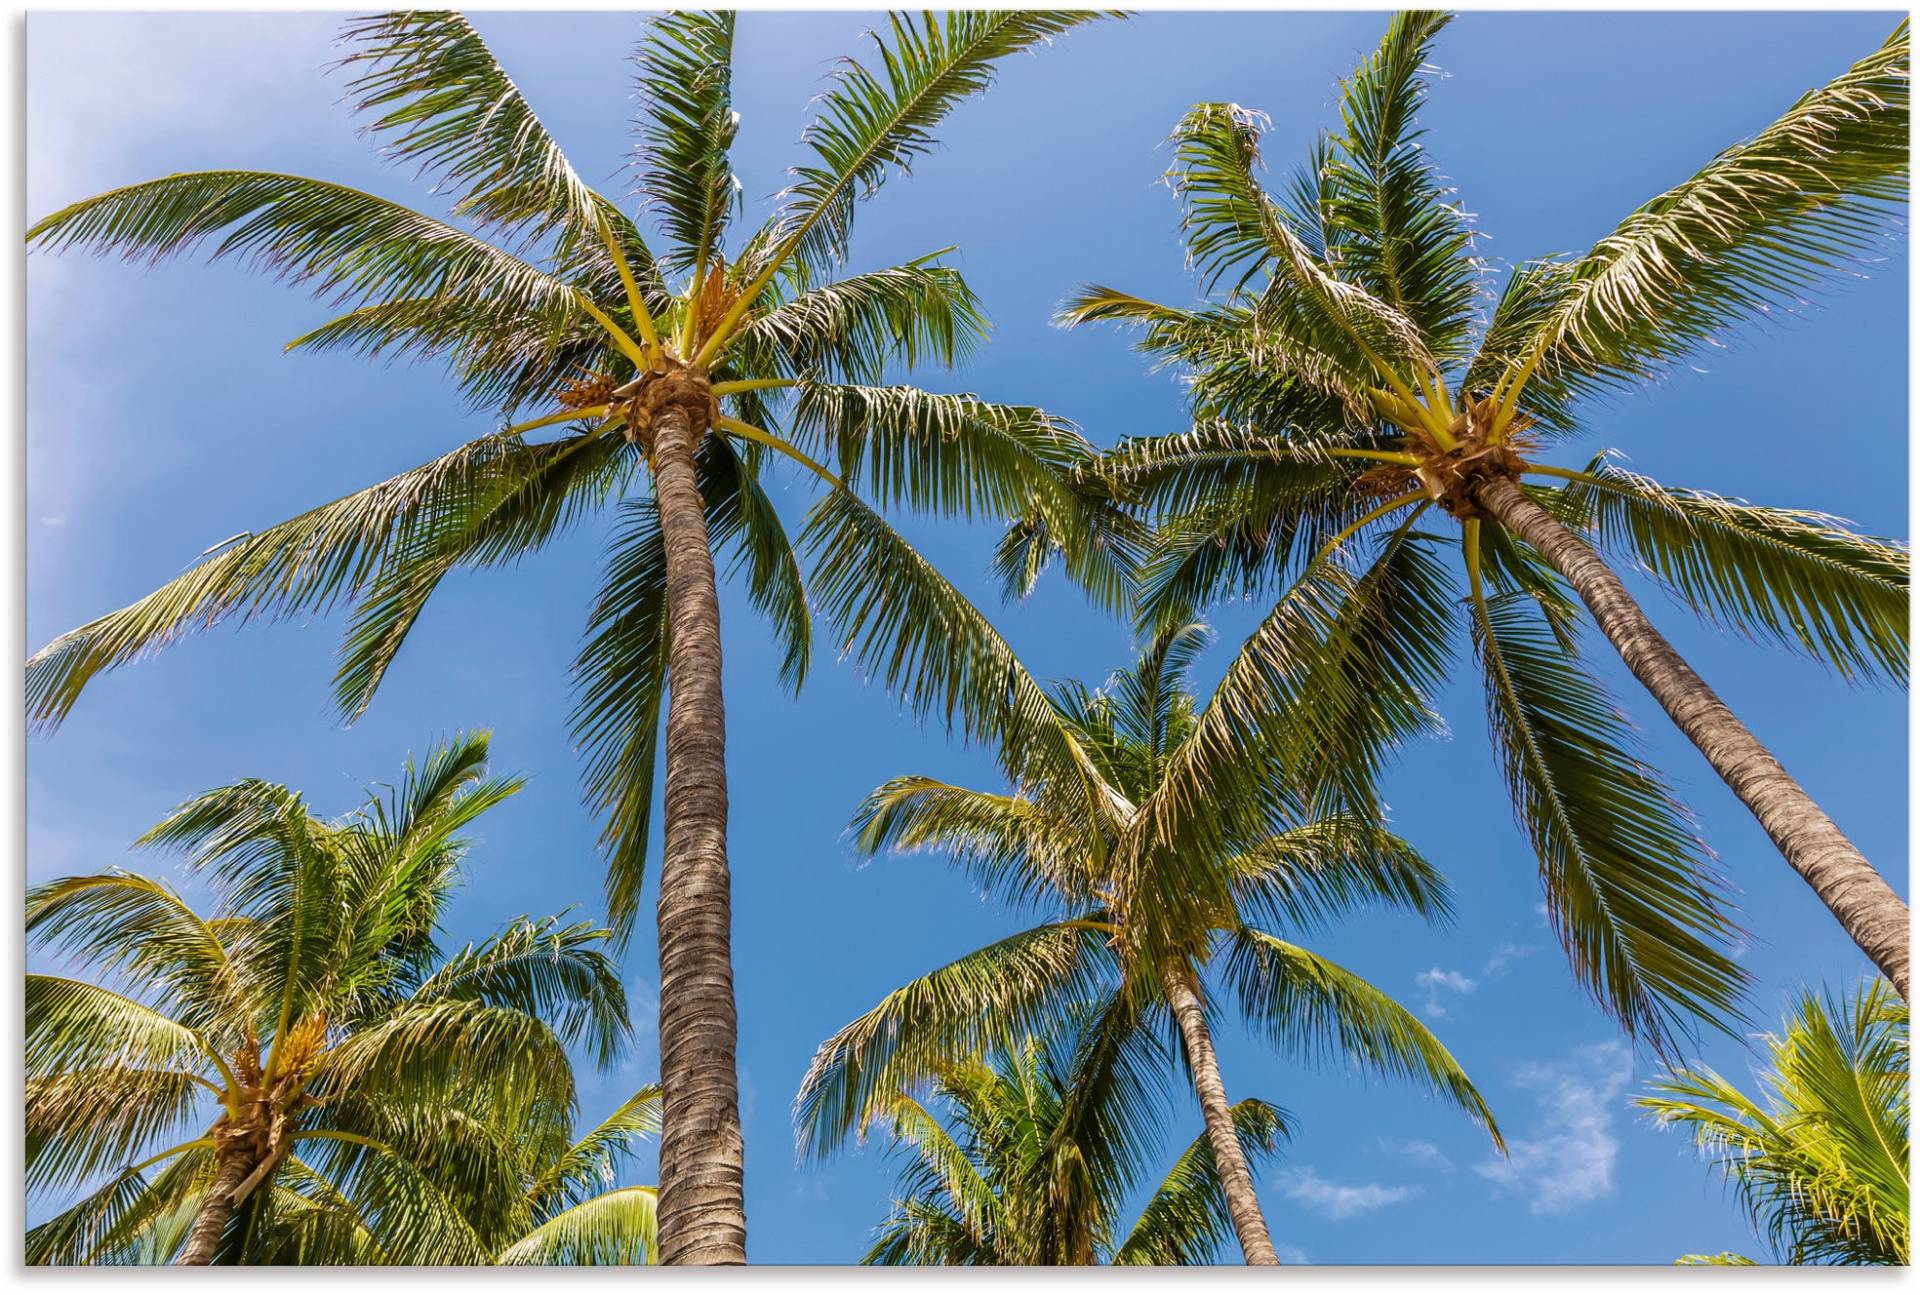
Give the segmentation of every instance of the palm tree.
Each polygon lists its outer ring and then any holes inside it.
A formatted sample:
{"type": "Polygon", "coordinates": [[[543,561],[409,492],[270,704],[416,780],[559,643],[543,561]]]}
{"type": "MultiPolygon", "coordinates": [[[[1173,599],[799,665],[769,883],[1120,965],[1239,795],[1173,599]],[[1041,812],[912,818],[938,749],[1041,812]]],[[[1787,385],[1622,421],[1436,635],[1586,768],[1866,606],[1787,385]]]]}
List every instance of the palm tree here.
{"type": "MultiPolygon", "coordinates": [[[[1843,1002],[1805,992],[1779,1034],[1762,1038],[1768,1068],[1757,1076],[1760,1096],[1751,1096],[1708,1068],[1679,1065],[1638,1104],[1664,1126],[1681,1126],[1728,1180],[1758,1230],[1788,1264],[1908,1265],[1910,1261],[1910,1056],[1908,1007],[1876,979],[1843,1002]]],[[[1739,1255],[1683,1257],[1682,1263],[1753,1263],[1739,1255]]]]}
{"type": "MultiPolygon", "coordinates": [[[[1121,1231],[1123,1202],[1158,1148],[1156,1110],[1166,1095],[1154,1092],[1153,1077],[1165,1072],[1157,1041],[1108,1017],[1095,1017],[1080,1034],[1010,1042],[987,1057],[958,1058],[935,1067],[923,1099],[906,1090],[888,1093],[876,1112],[905,1158],[894,1205],[864,1263],[897,1265],[1203,1264],[1212,1261],[1232,1228],[1209,1138],[1203,1136],[1184,1150],[1127,1231],[1121,1231]]],[[[1284,1112],[1250,1098],[1233,1107],[1237,1142],[1254,1155],[1272,1154],[1288,1131],[1284,1112]]]]}
{"type": "Polygon", "coordinates": [[[204,245],[352,307],[291,344],[444,360],[470,405],[502,410],[502,428],[415,469],[236,540],[146,598],[54,639],[27,663],[28,716],[42,728],[58,724],[94,675],[219,620],[354,607],[335,684],[344,718],[364,710],[440,580],[453,568],[514,562],[592,512],[617,509],[604,580],[574,672],[587,801],[604,816],[610,922],[624,939],[639,909],[663,695],[666,699],[665,837],[658,893],[662,1071],[661,1240],[667,1263],[744,1260],[726,842],[727,800],[715,553],[744,570],[750,600],[785,646],[783,682],[797,687],[810,660],[810,597],[851,653],[922,714],[936,710],[975,733],[1000,724],[996,638],[970,607],[853,488],[865,481],[879,506],[1032,519],[1113,607],[1122,597],[1125,519],[1061,475],[1093,453],[1073,428],[1037,410],[880,383],[893,364],[953,363],[985,334],[979,303],[941,253],[837,281],[858,201],[934,146],[933,132],[958,102],[989,87],[995,64],[1097,15],[1035,11],[890,17],[876,64],[841,63],[803,140],[810,152],[772,212],[743,238],[733,236],[741,206],[730,162],[733,13],[674,13],[654,20],[638,49],[637,198],[661,236],[650,245],[632,217],[583,181],[471,25],[457,12],[402,11],[349,22],[351,95],[390,158],[417,166],[453,197],[455,225],[332,182],[238,169],[184,173],[114,190],[53,213],[29,230],[30,243],[155,261],[204,245]],[[760,479],[768,455],[783,457],[826,486],[795,547],[760,479]],[[641,467],[651,469],[652,490],[627,494],[641,467]]]}
{"type": "Polygon", "coordinates": [[[1140,328],[1145,351],[1192,374],[1191,429],[1121,445],[1093,475],[1117,497],[1155,513],[1161,529],[1142,573],[1141,619],[1165,624],[1222,595],[1274,597],[1272,609],[1228,669],[1202,756],[1172,776],[1194,790],[1216,779],[1262,711],[1296,714],[1294,772],[1331,794],[1369,801],[1373,768],[1394,743],[1432,722],[1428,698],[1450,668],[1459,605],[1485,675],[1491,729],[1519,815],[1539,857],[1551,915],[1579,979],[1629,1031],[1664,1047],[1676,1023],[1734,1015],[1744,978],[1724,947],[1733,930],[1703,848],[1661,779],[1634,751],[1630,727],[1577,657],[1580,605],[1900,995],[1907,994],[1907,906],[1649,622],[1595,546],[1647,571],[1705,618],[1806,653],[1848,676],[1906,681],[1908,552],[1900,543],[1854,534],[1833,518],[1665,486],[1596,458],[1577,469],[1538,461],[1541,451],[1584,428],[1585,398],[1646,383],[1711,337],[1817,283],[1869,248],[1906,196],[1908,25],[1832,83],[1806,94],[1775,123],[1641,208],[1581,258],[1529,261],[1510,270],[1483,324],[1472,226],[1434,170],[1417,126],[1426,60],[1446,14],[1404,12],[1343,89],[1339,123],[1278,198],[1256,178],[1263,117],[1234,104],[1200,103],[1177,126],[1173,170],[1190,258],[1215,298],[1192,310],[1156,304],[1105,287],[1084,288],[1065,310],[1066,321],[1116,320],[1140,328]],[[1466,575],[1465,598],[1441,554],[1456,539],[1466,575]],[[1414,528],[1437,517],[1444,535],[1414,528]]]}
{"type": "Polygon", "coordinates": [[[316,1255],[405,1263],[486,1262],[491,1250],[474,1221],[500,1206],[501,1147],[565,1132],[574,1102],[570,1044],[610,1061],[627,1030],[625,994],[602,928],[523,918],[484,941],[445,953],[435,941],[439,915],[459,876],[467,826],[520,788],[519,779],[487,777],[487,738],[464,734],[436,748],[396,786],[340,821],[315,817],[297,792],[253,778],[190,799],[141,838],[141,844],[179,848],[213,894],[213,915],[201,916],[173,886],[125,871],[62,878],[29,890],[26,929],[49,952],[97,970],[97,980],[33,973],[26,978],[26,1179],[30,1192],[96,1188],[27,1237],[30,1263],[92,1263],[176,1254],[178,1263],[297,1261],[316,1255]]]}
{"type": "MultiPolygon", "coordinates": [[[[1277,1264],[1215,1054],[1207,979],[1216,971],[1252,1029],[1285,1051],[1343,1056],[1356,1066],[1413,1081],[1462,1108],[1502,1144],[1487,1105],[1450,1054],[1410,1012],[1351,971],[1254,923],[1312,929],[1367,904],[1403,907],[1435,920],[1451,915],[1445,880],[1412,848],[1371,821],[1350,817],[1272,819],[1247,802],[1239,778],[1171,806],[1169,773],[1191,759],[1219,697],[1197,716],[1185,674],[1210,634],[1192,623],[1161,631],[1132,669],[1116,673],[1098,693],[1073,680],[1055,687],[1049,702],[1060,740],[1077,752],[1078,766],[1054,778],[1017,781],[1012,795],[971,790],[926,777],[897,778],[873,792],[855,820],[857,850],[940,850],[967,869],[984,891],[1047,919],[905,985],[821,1044],[796,1102],[803,1148],[826,1156],[869,1123],[899,1088],[943,1075],[950,1061],[990,1047],[1000,1036],[1041,1031],[1063,1012],[1089,1010],[1141,1037],[1170,1029],[1177,1035],[1234,1227],[1248,1263],[1277,1264]],[[1184,822],[1198,819],[1230,825],[1218,852],[1197,858],[1184,822]],[[1195,875],[1219,878],[1198,901],[1189,888],[1195,875]],[[1142,838],[1155,822],[1177,828],[1165,842],[1142,838]]],[[[1242,763],[1271,772],[1265,751],[1247,748],[1242,763]]]]}

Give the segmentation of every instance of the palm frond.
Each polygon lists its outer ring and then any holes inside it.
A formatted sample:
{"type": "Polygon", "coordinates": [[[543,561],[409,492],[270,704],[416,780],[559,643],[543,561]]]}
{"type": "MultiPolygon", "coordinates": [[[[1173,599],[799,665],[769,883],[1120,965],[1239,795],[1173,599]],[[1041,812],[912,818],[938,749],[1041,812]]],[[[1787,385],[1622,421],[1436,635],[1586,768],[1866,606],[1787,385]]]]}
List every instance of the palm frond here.
{"type": "Polygon", "coordinates": [[[496,1262],[506,1265],[644,1265],[658,1262],[658,1189],[649,1185],[612,1189],[563,1210],[502,1250],[496,1262]]]}
{"type": "Polygon", "coordinates": [[[669,240],[659,262],[669,272],[703,271],[724,245],[727,220],[739,208],[739,185],[733,174],[728,151],[740,119],[730,106],[735,13],[723,10],[708,12],[681,11],[655,16],[634,55],[636,83],[641,102],[636,180],[639,194],[669,240]]]}
{"type": "Polygon", "coordinates": [[[1236,907],[1241,913],[1299,930],[1315,930],[1351,912],[1370,906],[1402,907],[1432,921],[1447,922],[1453,915],[1452,890],[1444,875],[1411,845],[1376,823],[1353,815],[1336,815],[1285,828],[1225,862],[1236,907]]]}
{"type": "Polygon", "coordinates": [[[1809,92],[1757,136],[1723,151],[1697,173],[1640,208],[1569,269],[1569,288],[1538,326],[1531,353],[1546,370],[1561,369],[1609,384],[1631,385],[1682,359],[1718,330],[1772,310],[1842,273],[1879,243],[1907,197],[1909,86],[1908,22],[1903,19],[1881,47],[1826,85],[1809,92]]]}
{"type": "Polygon", "coordinates": [[[1224,975],[1239,999],[1250,1027],[1266,1035],[1275,1046],[1308,1058],[1341,1061],[1355,1069],[1411,1082],[1439,1099],[1456,1106],[1487,1131],[1497,1148],[1504,1150],[1504,1142],[1490,1109],[1459,1064],[1416,1017],[1385,993],[1324,957],[1254,928],[1240,927],[1227,935],[1224,975]]]}
{"type": "MultiPolygon", "coordinates": [[[[1210,1138],[1205,1133],[1188,1146],[1147,1203],[1129,1234],[1111,1259],[1115,1265],[1169,1266],[1214,1264],[1234,1227],[1218,1177],[1210,1138]]],[[[1257,1099],[1245,1099],[1232,1107],[1235,1130],[1251,1166],[1257,1167],[1275,1152],[1291,1132],[1286,1112],[1257,1099]]]]}
{"type": "Polygon", "coordinates": [[[1673,1030],[1695,1018],[1719,1025],[1738,1016],[1746,975],[1725,949],[1736,932],[1691,826],[1652,769],[1630,752],[1628,723],[1523,593],[1507,593],[1477,602],[1473,637],[1487,674],[1490,729],[1503,760],[1516,811],[1541,861],[1549,918],[1569,955],[1576,978],[1630,1032],[1661,1048],[1670,1047],[1673,1030]]]}

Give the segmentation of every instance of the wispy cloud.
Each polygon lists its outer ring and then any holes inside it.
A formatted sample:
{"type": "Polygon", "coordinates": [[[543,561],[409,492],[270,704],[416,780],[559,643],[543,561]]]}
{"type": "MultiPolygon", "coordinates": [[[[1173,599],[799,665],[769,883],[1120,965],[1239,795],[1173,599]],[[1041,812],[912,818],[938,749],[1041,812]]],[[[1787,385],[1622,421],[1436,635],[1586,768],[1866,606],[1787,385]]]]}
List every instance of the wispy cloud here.
{"type": "Polygon", "coordinates": [[[1436,1018],[1445,1018],[1448,1014],[1442,998],[1443,991],[1462,995],[1472,993],[1477,987],[1477,982],[1460,971],[1435,967],[1418,973],[1415,978],[1416,984],[1427,993],[1423,1011],[1429,1016],[1436,1018]]]}
{"type": "Polygon", "coordinates": [[[1384,1152],[1406,1163],[1443,1172],[1450,1172],[1455,1168],[1454,1163],[1437,1144],[1421,1140],[1396,1141],[1388,1139],[1381,1139],[1381,1148],[1384,1152]]]}
{"type": "Polygon", "coordinates": [[[1320,1177],[1311,1166],[1303,1165],[1282,1175],[1279,1181],[1280,1189],[1285,1196],[1332,1221],[1339,1221],[1401,1201],[1418,1192],[1416,1187],[1373,1183],[1343,1184],[1320,1177]]]}
{"type": "Polygon", "coordinates": [[[1503,975],[1510,970],[1514,963],[1538,952],[1538,946],[1501,942],[1482,966],[1481,973],[1482,978],[1493,978],[1503,975]]]}
{"type": "Polygon", "coordinates": [[[1537,1136],[1508,1138],[1510,1158],[1489,1160],[1475,1167],[1477,1172],[1500,1189],[1527,1195],[1533,1214],[1558,1214],[1612,1193],[1620,1142],[1613,1128],[1616,1109],[1633,1076],[1632,1053],[1623,1042],[1610,1041],[1577,1049],[1569,1058],[1557,1062],[1528,1064],[1514,1075],[1516,1084],[1534,1094],[1542,1131],[1537,1136]]]}
{"type": "Polygon", "coordinates": [[[1283,1265],[1307,1265],[1311,1262],[1306,1252],[1297,1246],[1276,1242],[1274,1247],[1277,1255],[1283,1265]]]}

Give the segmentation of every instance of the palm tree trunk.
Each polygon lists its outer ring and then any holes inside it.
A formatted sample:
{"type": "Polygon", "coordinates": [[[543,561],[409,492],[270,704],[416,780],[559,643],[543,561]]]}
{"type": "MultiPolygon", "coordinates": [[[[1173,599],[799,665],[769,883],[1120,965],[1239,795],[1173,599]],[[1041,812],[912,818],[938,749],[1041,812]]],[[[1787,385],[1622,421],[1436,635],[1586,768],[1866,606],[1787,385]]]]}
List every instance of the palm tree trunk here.
{"type": "Polygon", "coordinates": [[[1477,500],[1487,511],[1536,550],[1574,588],[1627,665],[1756,818],[1785,857],[1904,1000],[1909,996],[1909,909],[1883,877],[1655,628],[1604,560],[1508,479],[1495,477],[1478,487],[1477,500]]]}
{"type": "Polygon", "coordinates": [[[1250,1265],[1276,1265],[1280,1264],[1257,1200],[1250,1170],[1236,1130],[1196,984],[1191,974],[1181,967],[1166,978],[1168,1000],[1181,1031],[1216,1168],[1246,1262],[1250,1265]]]}
{"type": "Polygon", "coordinates": [[[663,404],[652,418],[654,480],[666,560],[669,649],[669,700],[666,730],[665,835],[657,908],[661,976],[659,1028],[663,1109],[658,1208],[660,1253],[666,1264],[744,1263],[743,1149],[735,1067],[737,1029],[730,959],[730,905],[726,837],[728,807],[718,602],[713,561],[694,464],[696,424],[684,404],[663,404]]]}
{"type": "Polygon", "coordinates": [[[214,1179],[199,1207],[184,1248],[175,1262],[180,1266],[208,1266],[234,1212],[236,1191],[251,1173],[249,1164],[240,1156],[227,1156],[219,1161],[214,1179]]]}

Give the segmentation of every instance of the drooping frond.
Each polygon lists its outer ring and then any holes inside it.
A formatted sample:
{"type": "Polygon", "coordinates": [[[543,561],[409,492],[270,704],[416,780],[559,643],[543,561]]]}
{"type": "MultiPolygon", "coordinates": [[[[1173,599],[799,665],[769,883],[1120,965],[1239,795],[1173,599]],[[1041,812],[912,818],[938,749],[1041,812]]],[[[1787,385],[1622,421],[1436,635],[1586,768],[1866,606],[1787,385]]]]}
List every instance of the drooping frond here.
{"type": "Polygon", "coordinates": [[[1761,507],[1703,491],[1666,488],[1648,477],[1599,461],[1588,470],[1589,481],[1569,483],[1564,493],[1580,495],[1600,545],[1631,557],[1705,618],[1799,651],[1847,676],[1883,677],[1899,685],[1907,681],[1910,555],[1904,544],[1851,532],[1840,519],[1806,511],[1761,507]]]}
{"type": "Polygon", "coordinates": [[[1473,639],[1486,672],[1490,729],[1502,757],[1516,812],[1540,859],[1549,918],[1568,953],[1576,978],[1631,1033],[1661,1048],[1671,1047],[1673,1030],[1694,1018],[1721,1025],[1737,1017],[1746,977],[1726,948],[1736,932],[1692,826],[1648,765],[1631,753],[1629,724],[1525,595],[1517,592],[1477,600],[1473,639]]]}
{"type": "Polygon", "coordinates": [[[1444,875],[1411,845],[1377,824],[1352,815],[1337,815],[1286,828],[1226,861],[1236,907],[1244,915],[1301,930],[1316,930],[1356,910],[1377,906],[1404,908],[1432,921],[1447,922],[1453,914],[1452,891],[1444,875]]]}
{"type": "Polygon", "coordinates": [[[604,949],[609,933],[586,922],[563,925],[556,919],[520,919],[485,941],[454,952],[409,998],[412,1005],[464,1002],[511,1009],[547,1023],[564,1043],[586,1046],[602,1066],[614,1060],[629,1028],[625,991],[618,967],[604,949]]]}
{"type": "Polygon", "coordinates": [[[87,982],[31,972],[25,982],[24,1072],[29,1079],[54,1079],[67,1074],[127,1067],[148,1072],[202,1073],[218,1055],[198,1033],[129,997],[87,982]]]}
{"type": "Polygon", "coordinates": [[[211,254],[213,259],[228,257],[334,300],[368,304],[407,298],[463,300],[510,319],[546,319],[572,312],[570,289],[552,275],[459,229],[390,201],[342,185],[291,175],[240,170],[186,172],[111,190],[73,204],[40,220],[29,230],[28,241],[52,251],[83,249],[156,264],[224,233],[211,254]]]}
{"type": "Polygon", "coordinates": [[[1462,1110],[1488,1132],[1496,1147],[1504,1150],[1503,1139],[1487,1104],[1454,1058],[1414,1015],[1389,996],[1347,970],[1306,949],[1250,927],[1237,928],[1226,937],[1223,973],[1238,997],[1250,1027],[1264,1034],[1275,1046],[1301,1056],[1343,1062],[1357,1071],[1404,1079],[1462,1110]]]}
{"type": "MultiPolygon", "coordinates": [[[[502,497],[515,498],[515,488],[573,445],[566,441],[534,445],[492,435],[467,444],[430,462],[258,533],[249,533],[142,599],[58,637],[27,661],[26,690],[29,722],[42,727],[58,726],[93,676],[164,647],[185,634],[229,620],[323,612],[341,600],[362,594],[386,562],[451,516],[469,519],[503,508],[502,497]]],[[[571,513],[548,499],[545,508],[493,514],[500,525],[485,537],[503,543],[540,540],[571,513]]],[[[504,554],[487,552],[484,540],[476,551],[497,560],[504,554]]]]}
{"type": "Polygon", "coordinates": [[[83,1070],[69,1069],[55,1075],[27,1078],[25,1101],[25,1183],[29,1192],[70,1189],[97,1180],[101,1174],[134,1163],[147,1149],[179,1140],[196,1114],[205,1115],[214,1094],[210,1082],[187,1070],[149,1070],[118,1064],[83,1070]]]}
{"type": "Polygon", "coordinates": [[[1099,879],[1091,874],[1090,864],[1097,849],[1097,825],[1071,819],[1041,803],[1018,796],[993,794],[955,786],[932,778],[911,776],[891,779],[866,797],[851,824],[854,848],[869,857],[886,852],[939,851],[961,867],[984,892],[1018,905],[1035,904],[1061,894],[1086,896],[1099,879]]]}
{"type": "Polygon", "coordinates": [[[1909,24],[1903,19],[1883,45],[1833,81],[1808,93],[1758,136],[1723,151],[1696,174],[1640,208],[1570,268],[1570,287],[1540,323],[1530,351],[1546,369],[1564,369],[1610,383],[1632,384],[1683,358],[1718,330],[1789,303],[1863,257],[1885,236],[1886,221],[1907,201],[1909,82],[1909,24]]]}
{"type": "Polygon", "coordinates": [[[620,1162],[634,1152],[636,1142],[660,1132],[662,1111],[662,1089],[656,1084],[638,1090],[595,1127],[575,1141],[541,1171],[526,1195],[536,1211],[549,1211],[583,1202],[596,1191],[613,1187],[620,1162]]]}

